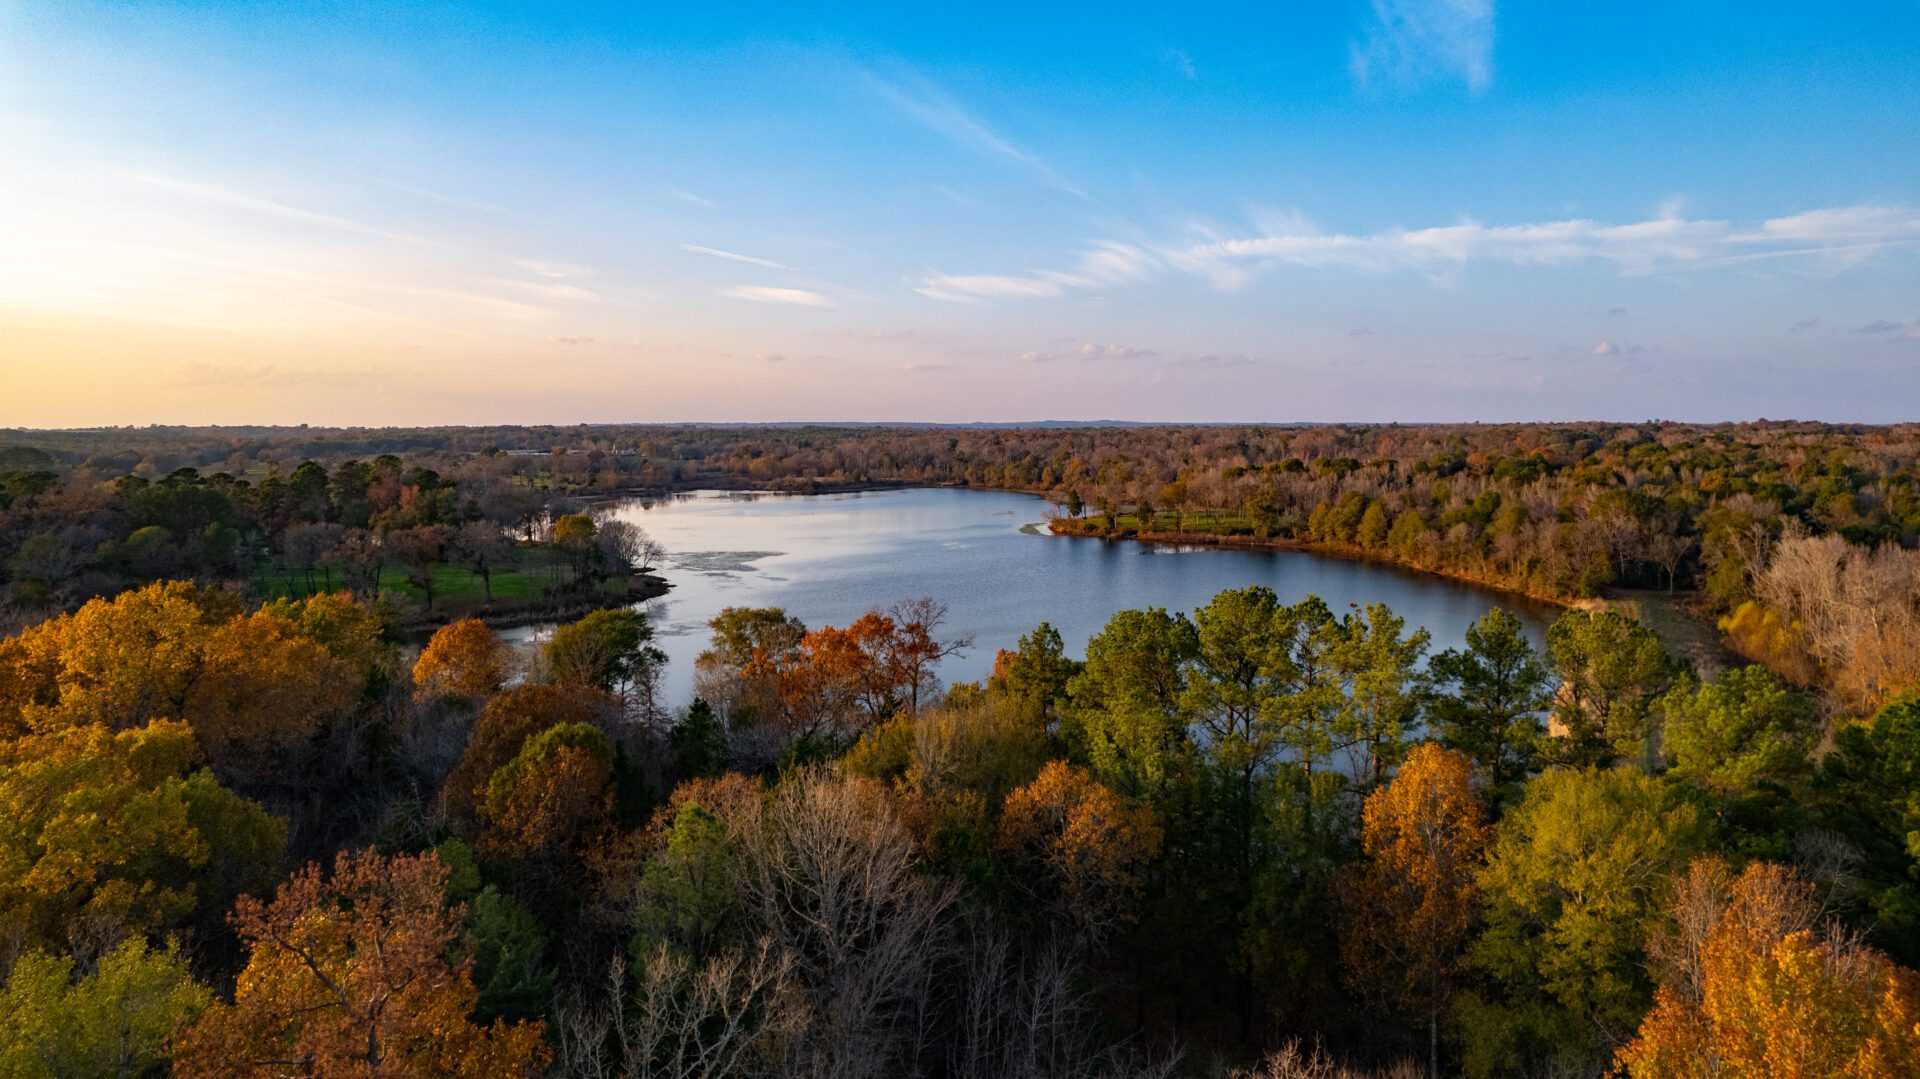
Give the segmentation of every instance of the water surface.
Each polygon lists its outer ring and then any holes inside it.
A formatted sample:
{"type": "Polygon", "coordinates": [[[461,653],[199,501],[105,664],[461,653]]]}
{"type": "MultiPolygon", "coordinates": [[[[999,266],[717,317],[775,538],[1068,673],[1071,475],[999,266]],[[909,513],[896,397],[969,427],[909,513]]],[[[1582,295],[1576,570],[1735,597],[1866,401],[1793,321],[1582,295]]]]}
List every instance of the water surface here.
{"type": "MultiPolygon", "coordinates": [[[[612,512],[644,529],[668,550],[660,572],[674,586],[668,594],[642,604],[670,661],[664,679],[668,701],[678,707],[691,695],[693,662],[709,641],[706,622],[726,606],[778,606],[813,626],[846,624],[871,608],[926,594],[950,606],[948,634],[972,634],[975,646],[945,662],[939,672],[944,681],[981,679],[996,653],[1045,620],[1059,629],[1071,654],[1083,657],[1086,643],[1118,610],[1154,606],[1190,611],[1224,589],[1262,583],[1289,603],[1316,593],[1339,613],[1350,604],[1386,603],[1412,626],[1431,631],[1434,651],[1461,645],[1466,626],[1497,604],[1520,616],[1538,645],[1553,609],[1519,597],[1412,571],[1300,552],[1165,547],[1049,535],[1040,523],[1048,504],[1032,495],[954,489],[925,489],[807,496],[705,491],[667,498],[621,502],[612,512]]],[[[537,628],[508,633],[524,641],[541,633],[537,628]]]]}

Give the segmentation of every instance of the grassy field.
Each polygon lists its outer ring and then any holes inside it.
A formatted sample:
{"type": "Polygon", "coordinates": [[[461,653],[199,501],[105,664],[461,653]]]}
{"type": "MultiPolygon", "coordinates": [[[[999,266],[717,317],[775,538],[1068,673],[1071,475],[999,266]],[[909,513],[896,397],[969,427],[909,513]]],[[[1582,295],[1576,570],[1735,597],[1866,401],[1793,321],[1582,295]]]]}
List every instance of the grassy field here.
{"type": "MultiPolygon", "coordinates": [[[[572,579],[572,569],[560,559],[538,551],[524,551],[517,565],[494,570],[491,583],[491,604],[496,607],[522,605],[543,600],[554,591],[563,590],[572,579]]],[[[275,565],[254,574],[253,585],[266,598],[298,597],[345,587],[337,570],[315,569],[311,575],[275,565]]],[[[459,610],[488,606],[486,585],[480,576],[462,565],[441,564],[433,570],[435,610],[459,610]]],[[[396,565],[383,568],[379,583],[380,592],[400,596],[424,607],[426,593],[409,581],[406,568],[396,565]]],[[[622,582],[612,581],[602,586],[609,592],[625,591],[622,582]]]]}

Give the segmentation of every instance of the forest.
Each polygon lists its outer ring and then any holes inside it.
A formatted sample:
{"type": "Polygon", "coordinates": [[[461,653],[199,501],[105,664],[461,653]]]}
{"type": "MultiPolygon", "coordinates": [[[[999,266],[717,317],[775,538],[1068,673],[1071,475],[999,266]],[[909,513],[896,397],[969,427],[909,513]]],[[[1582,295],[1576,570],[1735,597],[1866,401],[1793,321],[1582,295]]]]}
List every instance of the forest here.
{"type": "Polygon", "coordinates": [[[0,1075],[826,1077],[1908,1076],[1920,1062],[1920,428],[1763,423],[1416,427],[184,429],[0,432],[0,549],[7,619],[0,645],[0,1075]],[[1046,495],[1057,531],[1130,539],[1296,544],[1481,580],[1564,604],[1540,648],[1498,607],[1449,649],[1381,605],[1342,611],[1256,586],[1223,592],[1190,611],[1122,610],[1090,641],[1064,641],[1040,610],[1020,640],[971,642],[947,634],[942,597],[917,597],[813,627],[776,608],[732,608],[713,621],[691,700],[662,700],[654,629],[624,594],[662,555],[645,535],[598,512],[605,496],[723,486],[808,490],[884,485],[968,485],[1046,495]],[[1609,599],[1669,591],[1748,662],[1701,672],[1609,599]],[[487,621],[506,583],[569,614],[531,653],[509,647],[487,621]],[[989,678],[947,685],[939,660],[968,645],[999,650],[989,678]]]}

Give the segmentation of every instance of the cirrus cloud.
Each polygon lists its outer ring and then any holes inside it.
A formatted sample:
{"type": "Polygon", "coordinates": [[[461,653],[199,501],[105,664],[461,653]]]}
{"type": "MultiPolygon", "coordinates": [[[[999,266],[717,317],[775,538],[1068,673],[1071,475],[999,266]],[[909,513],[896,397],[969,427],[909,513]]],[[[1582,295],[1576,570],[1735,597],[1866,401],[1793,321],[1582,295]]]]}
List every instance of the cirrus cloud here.
{"type": "Polygon", "coordinates": [[[763,303],[773,303],[828,308],[838,306],[833,300],[826,296],[810,290],[794,288],[763,286],[738,286],[718,289],[717,294],[723,297],[763,303]]]}

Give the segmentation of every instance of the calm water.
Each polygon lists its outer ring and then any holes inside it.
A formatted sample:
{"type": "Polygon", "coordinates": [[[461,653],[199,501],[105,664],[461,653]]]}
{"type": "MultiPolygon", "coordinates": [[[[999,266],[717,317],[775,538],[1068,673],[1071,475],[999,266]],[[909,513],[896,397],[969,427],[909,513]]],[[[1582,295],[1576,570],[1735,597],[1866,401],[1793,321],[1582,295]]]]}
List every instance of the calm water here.
{"type": "MultiPolygon", "coordinates": [[[[691,695],[693,662],[709,640],[706,622],[726,606],[781,606],[811,626],[844,625],[871,608],[926,594],[950,605],[948,634],[972,633],[976,645],[942,664],[944,681],[975,680],[987,674],[997,649],[1012,646],[1042,620],[1051,621],[1075,656],[1117,610],[1153,606],[1190,611],[1224,589],[1262,583],[1290,602],[1316,593],[1339,613],[1349,604],[1384,602],[1409,623],[1431,631],[1434,651],[1461,644],[1466,625],[1497,604],[1523,618],[1538,645],[1553,610],[1515,597],[1436,577],[1305,553],[1150,547],[1134,543],[1051,536],[1040,524],[1047,503],[1027,495],[946,489],[807,496],[709,492],[619,505],[616,514],[641,526],[668,551],[661,570],[673,590],[643,605],[670,660],[665,679],[668,700],[677,706],[691,695]]],[[[539,634],[535,629],[508,632],[524,641],[539,634]]]]}

